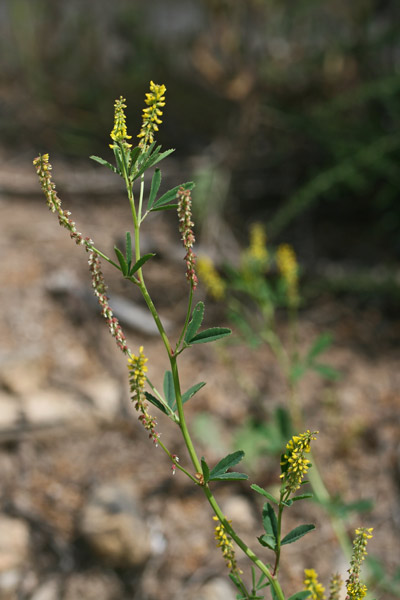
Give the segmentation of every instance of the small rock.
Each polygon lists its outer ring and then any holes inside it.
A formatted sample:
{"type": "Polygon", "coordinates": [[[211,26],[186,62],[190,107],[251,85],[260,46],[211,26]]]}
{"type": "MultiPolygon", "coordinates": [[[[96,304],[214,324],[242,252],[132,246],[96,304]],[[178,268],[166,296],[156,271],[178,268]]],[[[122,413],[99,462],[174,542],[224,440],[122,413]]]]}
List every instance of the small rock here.
{"type": "Polygon", "coordinates": [[[151,554],[150,534],[139,508],[137,499],[130,485],[123,482],[115,482],[117,483],[100,485],[94,489],[88,503],[84,509],[81,524],[81,531],[88,543],[96,553],[111,565],[119,567],[137,567],[144,564],[151,554]]]}
{"type": "Polygon", "coordinates": [[[90,399],[94,412],[98,415],[100,419],[113,420],[116,416],[120,408],[120,398],[121,396],[119,384],[114,380],[108,377],[97,377],[88,379],[79,385],[79,390],[90,399]]]}
{"type": "Polygon", "coordinates": [[[21,417],[21,405],[18,399],[6,393],[0,392],[0,431],[9,430],[15,428],[18,424],[21,417]]]}
{"type": "Polygon", "coordinates": [[[26,561],[29,553],[29,543],[30,539],[28,526],[22,520],[1,515],[0,518],[0,574],[25,566],[26,561]]]}
{"type": "Polygon", "coordinates": [[[61,593],[61,582],[57,578],[53,577],[45,582],[39,586],[31,596],[31,600],[59,600],[61,593]]]}
{"type": "Polygon", "coordinates": [[[222,578],[214,578],[201,587],[199,590],[191,594],[190,595],[188,600],[236,600],[236,594],[234,586],[229,581],[222,578]]]}
{"type": "Polygon", "coordinates": [[[5,600],[13,598],[15,591],[20,584],[29,553],[29,539],[30,539],[28,526],[22,520],[1,515],[0,518],[0,597],[5,600]]]}
{"type": "Polygon", "coordinates": [[[29,424],[35,426],[50,426],[62,423],[68,423],[79,426],[88,425],[91,420],[89,408],[72,395],[56,388],[54,389],[48,389],[37,392],[23,398],[22,401],[23,412],[29,424]]]}
{"type": "Polygon", "coordinates": [[[84,572],[82,573],[75,573],[70,576],[66,582],[63,595],[63,600],[75,600],[79,599],[90,600],[121,600],[124,596],[122,586],[116,575],[100,573],[101,572],[84,572]]]}

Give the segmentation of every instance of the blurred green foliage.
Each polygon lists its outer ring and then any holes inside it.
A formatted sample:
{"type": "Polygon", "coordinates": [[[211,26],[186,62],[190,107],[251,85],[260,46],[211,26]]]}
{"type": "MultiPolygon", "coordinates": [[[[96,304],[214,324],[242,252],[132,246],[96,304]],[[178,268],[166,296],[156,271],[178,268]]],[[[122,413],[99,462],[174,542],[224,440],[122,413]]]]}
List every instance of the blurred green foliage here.
{"type": "Polygon", "coordinates": [[[168,90],[166,118],[160,141],[166,138],[188,155],[214,154],[213,163],[229,182],[225,210],[233,225],[240,223],[245,208],[249,219],[269,222],[269,235],[279,237],[284,228],[303,255],[315,256],[320,248],[333,259],[342,259],[350,253],[354,260],[393,260],[400,254],[399,231],[400,145],[400,3],[396,0],[237,0],[172,0],[93,2],[86,0],[4,0],[0,7],[0,101],[3,144],[17,150],[31,146],[69,156],[85,156],[104,143],[104,133],[113,125],[109,108],[120,93],[128,99],[128,117],[133,125],[149,79],[166,84],[168,90]],[[342,224],[343,242],[337,236],[342,224]]]}

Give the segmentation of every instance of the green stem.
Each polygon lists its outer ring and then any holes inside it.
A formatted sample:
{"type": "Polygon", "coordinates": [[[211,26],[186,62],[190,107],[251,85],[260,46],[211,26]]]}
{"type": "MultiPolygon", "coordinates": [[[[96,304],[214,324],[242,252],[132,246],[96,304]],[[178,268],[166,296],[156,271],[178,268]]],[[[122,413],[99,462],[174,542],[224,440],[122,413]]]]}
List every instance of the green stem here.
{"type": "Polygon", "coordinates": [[[177,408],[179,417],[179,425],[187,448],[196,472],[202,473],[202,468],[189,433],[183,409],[182,397],[177,362],[177,357],[169,352],[169,357],[174,385],[177,408]]]}
{"type": "Polygon", "coordinates": [[[280,556],[281,548],[281,534],[282,516],[284,505],[283,507],[282,501],[283,497],[281,492],[281,496],[278,510],[277,529],[278,529],[277,534],[277,546],[275,552],[276,557],[275,562],[273,573],[274,577],[278,573],[279,569],[280,556]]]}

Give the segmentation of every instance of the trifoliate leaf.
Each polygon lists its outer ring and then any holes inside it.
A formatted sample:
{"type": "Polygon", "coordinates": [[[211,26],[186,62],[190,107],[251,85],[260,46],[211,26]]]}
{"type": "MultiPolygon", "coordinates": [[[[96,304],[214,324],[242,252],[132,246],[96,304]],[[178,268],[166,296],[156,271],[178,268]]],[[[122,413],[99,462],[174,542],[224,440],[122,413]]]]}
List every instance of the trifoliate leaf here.
{"type": "Polygon", "coordinates": [[[155,200],[160,186],[161,180],[161,173],[160,169],[156,168],[152,178],[151,186],[148,203],[147,210],[150,210],[155,200]]]}
{"type": "Polygon", "coordinates": [[[310,531],[315,530],[315,525],[311,524],[304,524],[295,528],[284,537],[281,542],[281,545],[289,544],[296,541],[305,535],[310,531]]]}
{"type": "Polygon", "coordinates": [[[139,270],[143,265],[146,262],[156,254],[153,253],[149,253],[144,255],[133,265],[129,271],[129,276],[131,276],[139,270]]]}
{"type": "Polygon", "coordinates": [[[250,487],[255,491],[267,498],[271,501],[275,503],[275,504],[279,504],[279,501],[271,494],[256,484],[252,484],[250,487]]]}
{"type": "Polygon", "coordinates": [[[239,463],[243,459],[244,455],[243,451],[240,450],[235,452],[228,455],[219,461],[215,467],[214,467],[210,473],[210,477],[216,477],[226,473],[229,468],[239,463]]]}
{"type": "Polygon", "coordinates": [[[204,314],[204,303],[200,301],[196,305],[192,313],[192,317],[188,325],[184,340],[187,344],[189,341],[197,332],[202,322],[204,314]]]}
{"type": "Polygon", "coordinates": [[[221,327],[214,327],[202,331],[190,339],[186,342],[190,344],[195,344],[212,342],[227,336],[233,332],[230,329],[221,327]]]}
{"type": "Polygon", "coordinates": [[[262,514],[263,522],[263,526],[265,531],[267,535],[271,537],[277,542],[278,531],[278,527],[277,518],[274,510],[271,504],[267,502],[264,505],[262,514]]]}

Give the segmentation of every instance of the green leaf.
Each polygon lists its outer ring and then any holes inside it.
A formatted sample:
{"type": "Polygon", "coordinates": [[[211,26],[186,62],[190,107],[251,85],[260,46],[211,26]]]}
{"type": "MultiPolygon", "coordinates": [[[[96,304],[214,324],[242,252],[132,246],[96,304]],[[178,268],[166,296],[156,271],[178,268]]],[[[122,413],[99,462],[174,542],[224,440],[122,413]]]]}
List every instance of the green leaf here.
{"type": "Polygon", "coordinates": [[[164,376],[163,389],[165,398],[169,407],[173,410],[176,403],[174,386],[172,372],[167,370],[164,376]]]}
{"type": "Polygon", "coordinates": [[[154,253],[149,253],[144,255],[133,265],[129,271],[129,276],[131,276],[139,270],[143,265],[146,262],[156,254],[154,253]]]}
{"type": "Polygon", "coordinates": [[[185,403],[190,399],[201,389],[206,385],[206,382],[199,382],[187,390],[182,396],[182,403],[185,403]]]}
{"type": "Polygon", "coordinates": [[[256,538],[262,546],[270,548],[271,550],[275,550],[276,546],[276,541],[274,537],[264,534],[256,538]]]}
{"type": "Polygon", "coordinates": [[[151,209],[151,212],[157,212],[164,211],[168,210],[177,209],[178,205],[179,204],[166,204],[168,205],[160,206],[161,207],[151,209]]]}
{"type": "Polygon", "coordinates": [[[305,374],[307,371],[309,367],[305,364],[301,362],[298,362],[291,367],[290,374],[290,378],[291,382],[296,382],[300,380],[305,374]]]}
{"type": "Polygon", "coordinates": [[[153,166],[171,154],[176,150],[174,149],[170,149],[160,153],[156,152],[152,155],[151,159],[150,164],[149,166],[153,166]]]}
{"type": "Polygon", "coordinates": [[[305,535],[310,531],[315,530],[315,525],[311,524],[304,524],[295,528],[284,537],[281,542],[281,545],[289,544],[296,541],[305,535]]]}
{"type": "Polygon", "coordinates": [[[126,232],[126,259],[128,264],[129,270],[132,260],[132,241],[130,231],[126,232]]]}
{"type": "Polygon", "coordinates": [[[176,186],[165,193],[153,204],[152,210],[155,210],[164,205],[175,199],[178,191],[182,186],[185,190],[194,188],[194,182],[187,182],[180,185],[176,186]]]}
{"type": "Polygon", "coordinates": [[[106,166],[110,169],[115,173],[120,174],[116,167],[111,164],[107,161],[97,156],[93,155],[89,158],[104,166],[106,166]]]}
{"type": "Polygon", "coordinates": [[[151,187],[149,195],[147,210],[150,210],[155,200],[160,186],[161,180],[161,173],[160,169],[156,168],[152,178],[151,187]]]}
{"type": "Polygon", "coordinates": [[[250,487],[255,491],[267,498],[271,501],[275,503],[275,504],[279,504],[279,501],[271,494],[256,484],[252,484],[250,487]]]}
{"type": "Polygon", "coordinates": [[[146,390],[145,392],[145,396],[148,401],[155,406],[165,414],[167,415],[169,414],[166,408],[159,399],[154,396],[148,392],[146,390]]]}
{"type": "Polygon", "coordinates": [[[136,147],[132,148],[130,152],[130,163],[131,167],[130,174],[132,177],[138,159],[143,149],[139,146],[136,147]]]}
{"type": "Polygon", "coordinates": [[[320,354],[326,350],[332,345],[333,337],[330,333],[324,332],[315,340],[311,348],[307,354],[307,362],[311,362],[320,354]]]}
{"type": "Polygon", "coordinates": [[[244,453],[241,449],[235,452],[228,455],[219,461],[215,466],[210,473],[211,477],[219,476],[226,473],[229,468],[237,464],[244,458],[244,453]]]}
{"type": "Polygon", "coordinates": [[[225,473],[218,475],[212,476],[210,472],[210,481],[214,481],[231,480],[233,481],[246,480],[248,479],[248,475],[243,473],[233,472],[227,472],[229,473],[225,473]]]}
{"type": "Polygon", "coordinates": [[[202,471],[204,478],[204,482],[206,483],[209,481],[210,477],[210,473],[209,468],[206,462],[204,457],[202,457],[201,460],[202,471]]]}
{"type": "Polygon", "coordinates": [[[292,500],[293,502],[304,499],[309,499],[314,497],[315,496],[311,493],[306,493],[293,497],[292,500]]]}
{"type": "MultiPolygon", "coordinates": [[[[189,400],[194,395],[203,387],[207,384],[205,382],[201,382],[197,384],[196,384],[190,388],[183,394],[182,395],[182,404],[183,404],[189,400]]],[[[175,412],[176,409],[176,398],[172,407],[172,408],[175,412]]]]}
{"type": "Polygon", "coordinates": [[[310,597],[311,595],[311,591],[305,590],[296,593],[289,598],[288,600],[303,600],[310,597]]]}
{"type": "Polygon", "coordinates": [[[272,537],[277,543],[278,531],[278,525],[276,515],[274,510],[271,504],[267,502],[264,505],[262,515],[263,521],[263,525],[266,535],[272,537]]]}
{"type": "Polygon", "coordinates": [[[114,250],[120,265],[123,274],[125,277],[128,273],[128,265],[124,256],[122,252],[115,246],[114,245],[114,250]]]}
{"type": "Polygon", "coordinates": [[[187,341],[190,344],[195,344],[212,342],[227,336],[233,332],[230,329],[221,327],[214,327],[202,331],[187,341]]]}
{"type": "Polygon", "coordinates": [[[188,343],[188,340],[192,338],[197,332],[202,322],[204,314],[204,302],[198,302],[193,310],[191,320],[188,325],[184,340],[188,343]]]}
{"type": "Polygon", "coordinates": [[[312,365],[311,363],[311,368],[318,373],[324,378],[332,381],[336,381],[341,378],[341,373],[336,369],[328,365],[324,364],[313,363],[312,365]]]}

